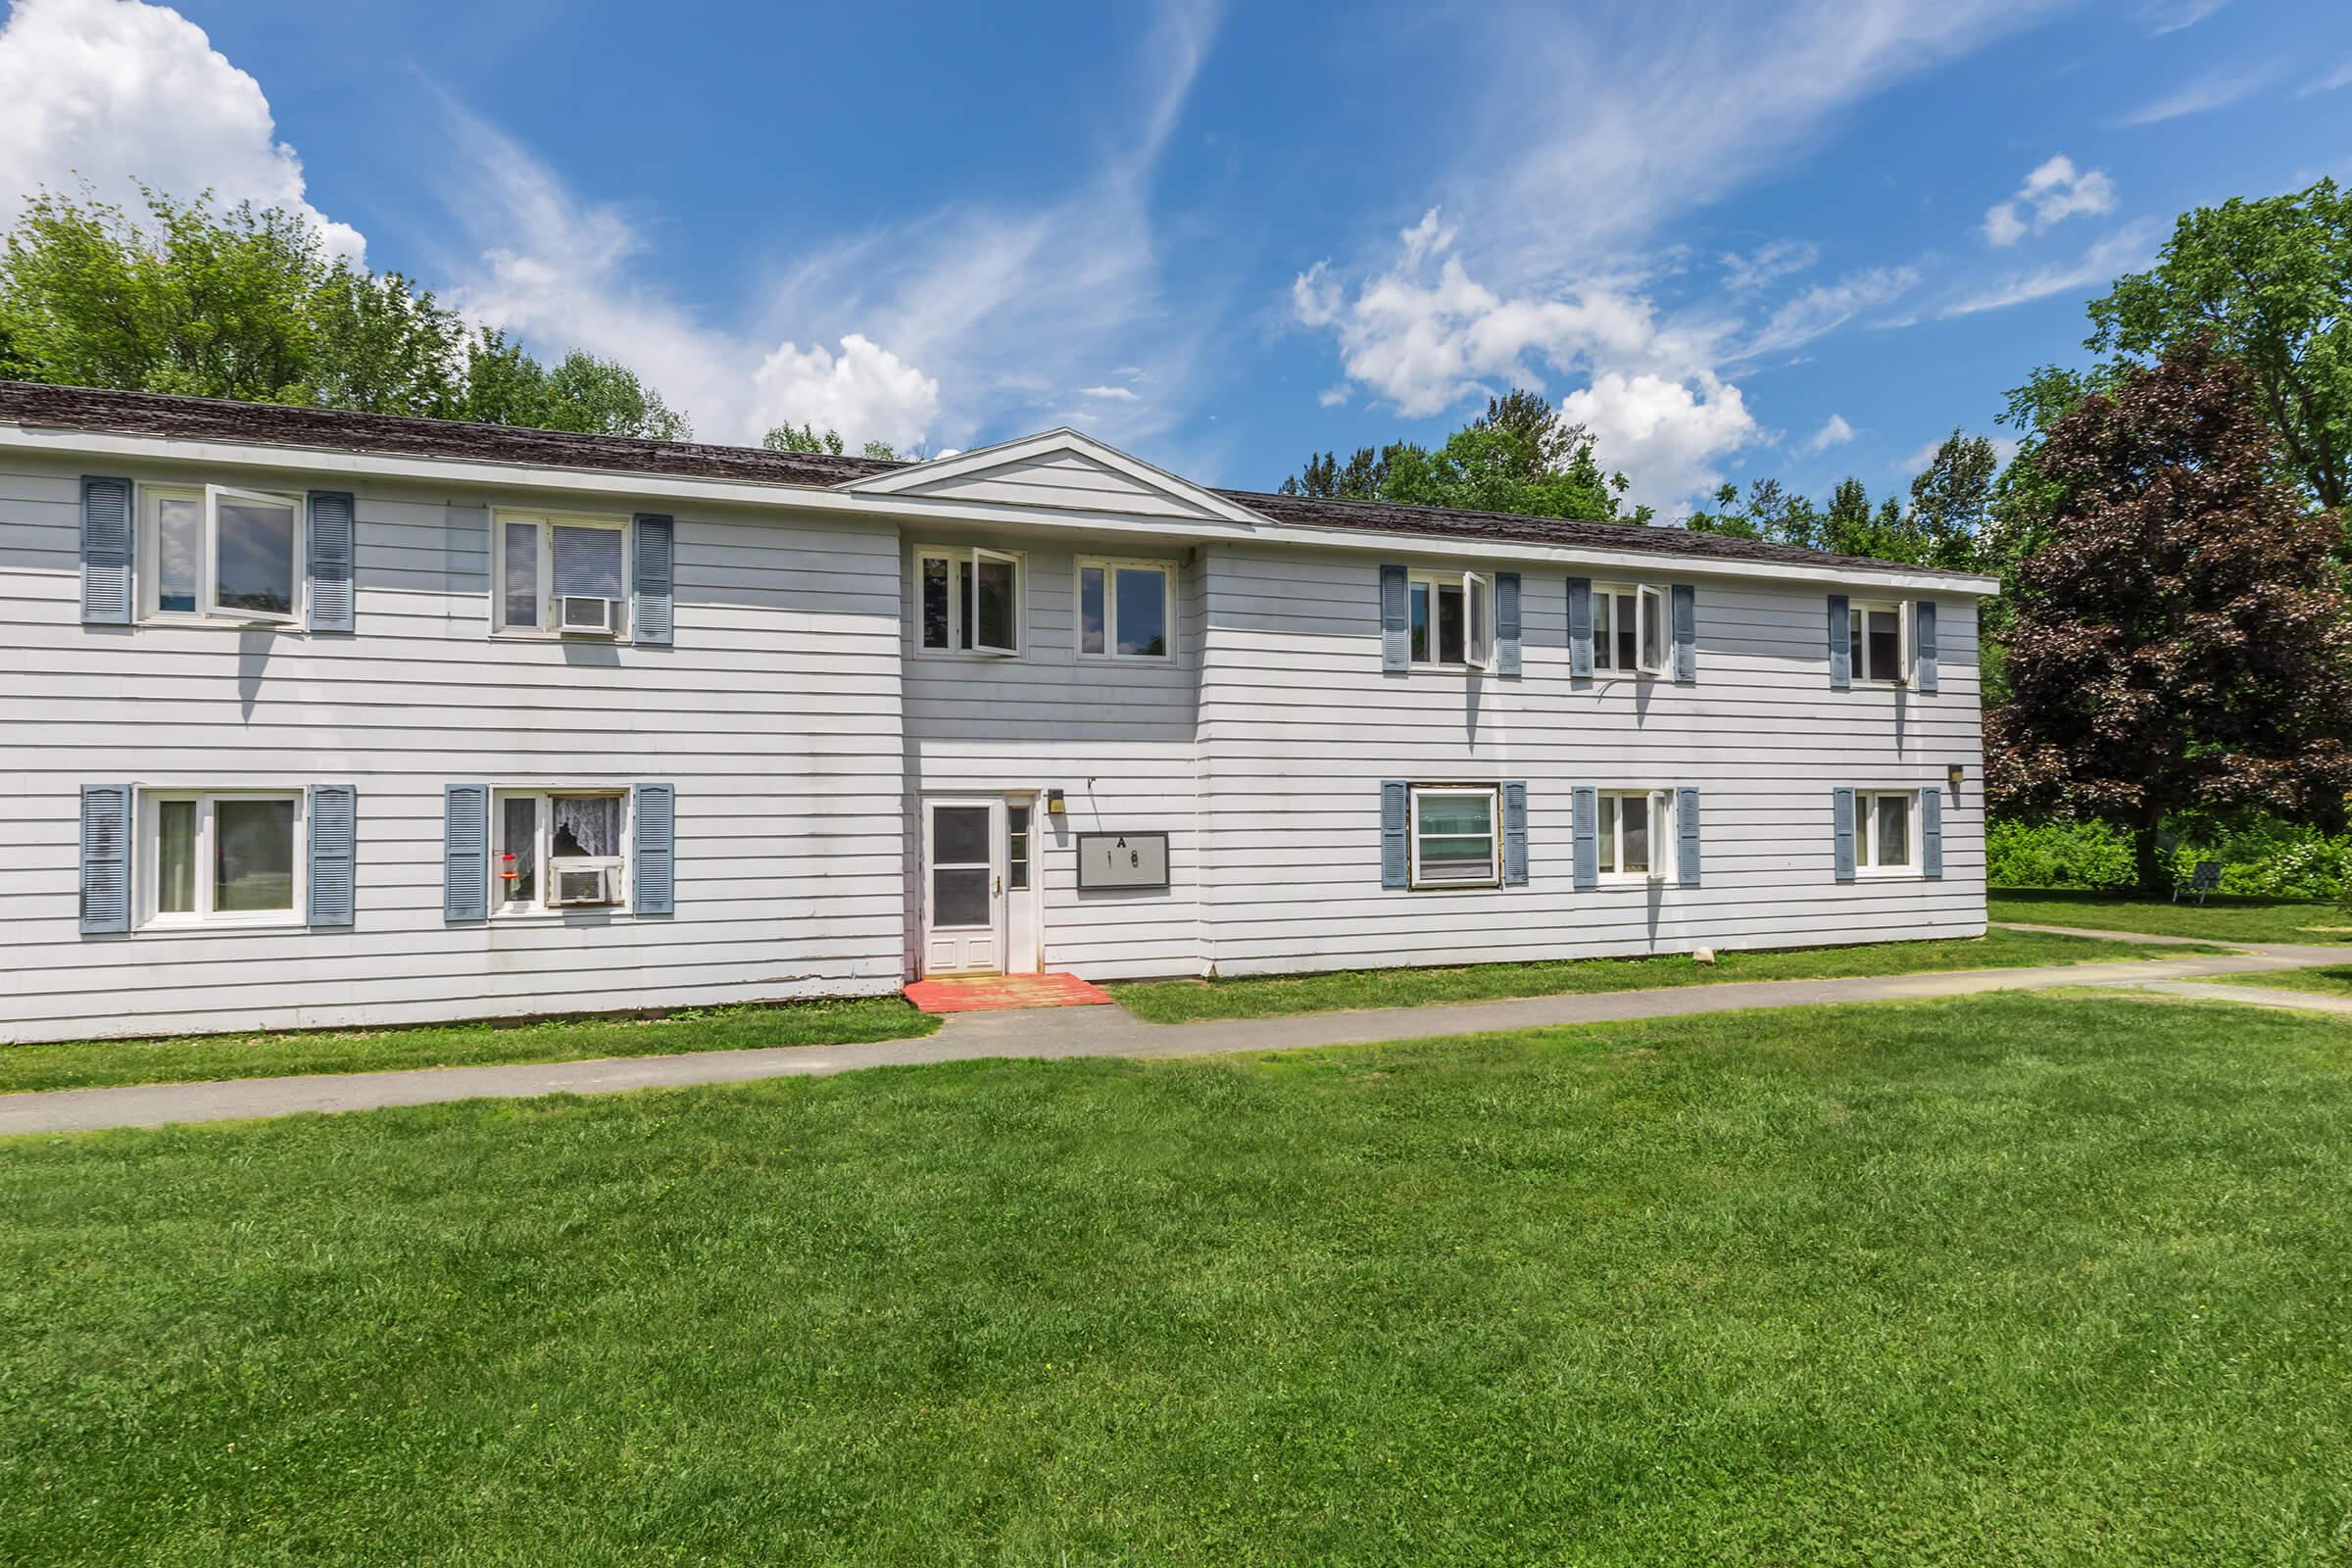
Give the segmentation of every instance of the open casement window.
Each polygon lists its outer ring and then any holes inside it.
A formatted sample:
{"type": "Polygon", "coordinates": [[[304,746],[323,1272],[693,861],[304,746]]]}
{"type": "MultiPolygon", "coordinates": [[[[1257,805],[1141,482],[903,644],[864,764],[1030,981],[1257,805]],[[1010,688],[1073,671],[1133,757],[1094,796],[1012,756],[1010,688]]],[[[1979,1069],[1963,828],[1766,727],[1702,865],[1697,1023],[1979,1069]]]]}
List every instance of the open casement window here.
{"type": "Polygon", "coordinates": [[[1851,675],[1854,682],[1903,683],[1909,679],[1912,665],[1912,617],[1909,603],[1854,601],[1850,604],[1848,625],[1851,675]]]}
{"type": "Polygon", "coordinates": [[[924,548],[917,551],[917,617],[920,647],[925,651],[1009,657],[1019,654],[1022,617],[1022,563],[1018,556],[982,547],[924,548]]]}
{"type": "Polygon", "coordinates": [[[1593,668],[1621,673],[1661,676],[1668,672],[1670,654],[1665,592],[1658,587],[1595,583],[1592,591],[1593,668]]]}
{"type": "Polygon", "coordinates": [[[494,545],[494,628],[503,633],[615,638],[625,635],[631,586],[626,518],[501,512],[497,516],[494,545]]]}
{"type": "Polygon", "coordinates": [[[1500,886],[1497,848],[1500,836],[1497,787],[1432,785],[1410,788],[1410,887],[1418,889],[1500,886]]]}
{"type": "Polygon", "coordinates": [[[307,564],[303,501],[296,497],[208,484],[201,488],[142,487],[140,494],[138,575],[142,583],[143,618],[241,624],[298,624],[302,618],[307,564]]]}
{"type": "Polygon", "coordinates": [[[492,913],[499,915],[532,914],[575,908],[617,910],[627,907],[628,796],[617,790],[497,791],[492,811],[492,913]]]}
{"type": "Polygon", "coordinates": [[[1480,572],[1445,573],[1415,570],[1408,579],[1408,616],[1411,663],[1419,668],[1492,669],[1494,653],[1494,592],[1492,576],[1480,572]]]}
{"type": "Polygon", "coordinates": [[[1919,796],[1917,791],[1855,791],[1855,867],[1858,875],[1914,875],[1919,873],[1921,860],[1918,840],[1920,829],[1919,796]]]}
{"type": "Polygon", "coordinates": [[[1082,558],[1076,563],[1078,589],[1078,651],[1081,657],[1158,661],[1168,659],[1172,652],[1174,567],[1166,563],[1107,561],[1082,558]]]}
{"type": "Polygon", "coordinates": [[[139,792],[139,834],[133,861],[141,876],[142,924],[153,927],[294,924],[302,919],[306,858],[303,793],[296,791],[164,791],[139,792]]]}
{"type": "Polygon", "coordinates": [[[1674,796],[1671,790],[1602,791],[1597,795],[1597,873],[1602,881],[1639,882],[1666,879],[1674,848],[1674,796]]]}

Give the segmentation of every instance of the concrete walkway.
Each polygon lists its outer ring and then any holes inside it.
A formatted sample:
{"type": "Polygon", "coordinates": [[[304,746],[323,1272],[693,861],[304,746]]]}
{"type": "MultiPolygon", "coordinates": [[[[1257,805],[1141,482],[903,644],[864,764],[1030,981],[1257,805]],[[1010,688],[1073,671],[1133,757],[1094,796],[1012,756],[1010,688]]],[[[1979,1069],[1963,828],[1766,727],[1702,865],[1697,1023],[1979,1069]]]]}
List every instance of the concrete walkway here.
{"type": "Polygon", "coordinates": [[[151,1085],[0,1095],[0,1135],[75,1131],[361,1109],[474,1099],[603,1094],[996,1057],[1057,1058],[1088,1056],[1167,1057],[1316,1048],[1551,1026],[1668,1017],[1757,1008],[1896,1001],[2065,986],[2160,990],[2254,1004],[2352,1013],[2346,1000],[2286,991],[2195,984],[2208,977],[2352,958],[2352,950],[2265,947],[2177,958],[1798,981],[1749,982],[1167,1025],[1144,1023],[1112,1005],[956,1014],[930,1037],[837,1047],[790,1047],[549,1063],[492,1065],[151,1085]]]}

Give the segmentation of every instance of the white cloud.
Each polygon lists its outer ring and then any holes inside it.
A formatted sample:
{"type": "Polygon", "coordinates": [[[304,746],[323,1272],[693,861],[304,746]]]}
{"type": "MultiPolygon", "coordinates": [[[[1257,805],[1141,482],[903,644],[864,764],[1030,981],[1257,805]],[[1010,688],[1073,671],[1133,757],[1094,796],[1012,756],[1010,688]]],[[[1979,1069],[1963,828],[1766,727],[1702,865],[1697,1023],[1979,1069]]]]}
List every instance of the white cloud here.
{"type": "Polygon", "coordinates": [[[2220,11],[2228,4],[2230,0],[2159,0],[2143,9],[2143,16],[2154,24],[2153,31],[2160,35],[2192,26],[2220,11]]]}
{"type": "Polygon", "coordinates": [[[2116,122],[2125,126],[2145,125],[2220,109],[2236,103],[2269,82],[2277,73],[2272,67],[2211,73],[2171,94],[2153,101],[2116,122]]]}
{"type": "Polygon", "coordinates": [[[2014,196],[1989,208],[1982,229],[1988,243],[1996,247],[2010,246],[2030,232],[2039,233],[2075,215],[2104,215],[2116,207],[2115,187],[2109,175],[2099,170],[2079,170],[2064,154],[2054,156],[2030,172],[2014,196]]]}
{"type": "Polygon", "coordinates": [[[1836,329],[1864,312],[1896,299],[1916,286],[1920,276],[1912,268],[1872,269],[1843,277],[1834,284],[1810,288],[1781,304],[1753,338],[1740,349],[1736,357],[1744,361],[1792,349],[1836,329]]]}
{"type": "Polygon", "coordinates": [[[2298,96],[2309,96],[2319,93],[2332,91],[2352,84],[2352,60],[2346,60],[2326,76],[2319,79],[2303,89],[2298,96]]]}
{"type": "Polygon", "coordinates": [[[1816,455],[1851,442],[1855,437],[1855,430],[1841,416],[1833,413],[1818,431],[1801,445],[1799,450],[1808,455],[1816,455]]]}
{"type": "Polygon", "coordinates": [[[1460,17],[1478,72],[1471,131],[1422,219],[1366,256],[1319,263],[1295,277],[1290,306],[1294,321],[1333,336],[1347,380],[1412,417],[1431,416],[1512,382],[1544,388],[1546,376],[1570,381],[1561,411],[1592,427],[1603,463],[1627,470],[1637,496],[1672,515],[1718,480],[1724,464],[1766,435],[1728,371],[1736,365],[1808,342],[1918,285],[1911,268],[1866,270],[1765,307],[1748,303],[1819,260],[1811,244],[1784,239],[1718,258],[1727,287],[1710,303],[1667,313],[1652,301],[1656,277],[1625,258],[1649,252],[1668,221],[1715,200],[1821,132],[1856,102],[2063,4],[2064,0],[1785,0],[1781,5],[1716,8],[1702,28],[1669,7],[1478,7],[1460,17]]]}
{"type": "Polygon", "coordinates": [[[2132,221],[2103,236],[2073,262],[2011,273],[1993,284],[1943,306],[1936,314],[1949,318],[2002,309],[2073,290],[2104,285],[2123,272],[2143,267],[2154,255],[2160,227],[2150,220],[2132,221]]]}
{"type": "Polygon", "coordinates": [[[1748,253],[1724,253],[1719,257],[1725,287],[1735,293],[1752,292],[1781,278],[1811,268],[1818,260],[1818,248],[1813,242],[1781,240],[1768,243],[1748,253]]]}
{"type": "Polygon", "coordinates": [[[452,209],[473,225],[477,254],[453,258],[454,297],[475,318],[503,323],[556,351],[575,345],[626,362],[692,416],[703,438],[747,441],[778,421],[833,423],[848,439],[968,446],[1004,433],[1080,424],[1113,442],[1136,442],[1165,428],[1178,416],[1194,341],[1161,306],[1158,251],[1145,201],[1152,169],[1172,133],[1213,29],[1214,14],[1200,4],[1170,4],[1145,49],[1139,130],[1071,190],[1029,209],[956,205],[820,248],[777,269],[743,323],[712,324],[643,278],[639,264],[648,246],[631,215],[579,197],[528,151],[454,105],[448,110],[472,175],[450,193],[452,209]],[[1172,388],[1149,400],[1094,379],[1104,363],[1118,366],[1109,380],[1172,388]]]}
{"type": "Polygon", "coordinates": [[[1343,406],[1348,402],[1351,394],[1347,384],[1341,383],[1322,389],[1317,395],[1318,406],[1329,408],[1343,406]]]}
{"type": "Polygon", "coordinates": [[[86,178],[105,201],[136,201],[132,179],[184,200],[210,188],[228,205],[245,200],[301,213],[318,224],[331,250],[358,258],[366,247],[358,230],[325,218],[308,202],[302,165],[291,148],[278,141],[271,110],[258,82],[213,48],[205,31],[171,9],[123,0],[18,0],[0,30],[0,221],[14,217],[22,199],[43,187],[71,194],[86,178]]]}

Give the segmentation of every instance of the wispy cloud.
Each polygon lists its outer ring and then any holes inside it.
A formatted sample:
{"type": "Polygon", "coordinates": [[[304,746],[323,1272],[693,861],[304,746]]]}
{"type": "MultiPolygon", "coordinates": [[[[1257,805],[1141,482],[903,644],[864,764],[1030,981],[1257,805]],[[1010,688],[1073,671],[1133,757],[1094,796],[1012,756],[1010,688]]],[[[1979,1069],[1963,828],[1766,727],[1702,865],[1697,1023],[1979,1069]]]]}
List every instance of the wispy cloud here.
{"type": "Polygon", "coordinates": [[[1788,0],[1714,13],[1702,28],[1666,7],[1484,8],[1465,15],[1466,54],[1477,62],[1481,120],[1458,150],[1454,172],[1432,190],[1445,209],[1367,257],[1310,267],[1294,285],[1293,318],[1333,337],[1348,381],[1412,417],[1439,413],[1509,381],[1567,380],[1562,412],[1592,425],[1606,461],[1630,473],[1636,496],[1672,514],[1712,486],[1740,451],[1767,438],[1732,375],[1740,366],[1815,339],[1919,284],[1911,268],[1873,268],[1774,301],[1771,288],[1819,262],[1809,241],[1781,240],[1718,258],[1728,287],[1708,305],[1668,312],[1654,303],[1659,271],[1637,261],[1670,220],[1719,198],[1825,132],[1859,101],[2056,9],[2060,0],[1880,0],[1862,8],[1833,0],[1788,0]]]}
{"type": "Polygon", "coordinates": [[[1982,231],[1988,244],[2005,248],[2031,233],[2038,233],[2075,215],[2105,215],[2117,205],[2113,180],[2100,170],[2078,171],[2072,160],[2061,153],[2030,172],[2014,196],[1988,209],[1982,231]]]}
{"type": "Polygon", "coordinates": [[[2277,74],[2275,68],[2262,67],[2212,72],[2166,96],[2149,102],[2117,122],[2120,126],[2140,126],[2217,110],[2235,104],[2272,80],[2277,74]]]}
{"type": "Polygon", "coordinates": [[[2336,90],[2352,84],[2352,59],[2348,59],[2328,74],[2303,88],[2297,96],[2305,96],[2336,90]]]}
{"type": "Polygon", "coordinates": [[[2119,274],[2144,266],[2154,255],[2162,227],[2152,220],[2139,220],[2115,229],[2088,247],[2082,256],[2070,262],[2011,272],[1994,283],[1944,305],[1936,314],[1945,318],[1960,317],[2007,308],[2063,293],[2104,285],[2119,274]]]}
{"type": "Polygon", "coordinates": [[[2157,0],[2143,7],[2142,16],[2151,23],[2153,33],[2161,35],[2195,25],[2222,10],[2230,0],[2157,0]]]}

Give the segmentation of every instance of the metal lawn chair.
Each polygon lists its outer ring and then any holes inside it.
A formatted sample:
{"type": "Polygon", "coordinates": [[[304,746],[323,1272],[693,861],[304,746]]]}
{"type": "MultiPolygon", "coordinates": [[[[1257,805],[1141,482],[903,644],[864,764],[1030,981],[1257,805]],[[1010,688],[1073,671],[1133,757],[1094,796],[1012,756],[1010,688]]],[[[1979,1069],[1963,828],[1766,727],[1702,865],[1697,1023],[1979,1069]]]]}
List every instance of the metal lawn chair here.
{"type": "Polygon", "coordinates": [[[2173,889],[2173,902],[2177,903],[2184,892],[2193,894],[2197,905],[2202,906],[2208,894],[2218,888],[2222,866],[2217,860],[2202,860],[2197,862],[2190,878],[2185,882],[2176,882],[2173,889]]]}

